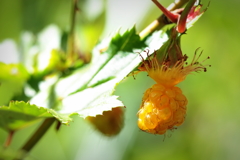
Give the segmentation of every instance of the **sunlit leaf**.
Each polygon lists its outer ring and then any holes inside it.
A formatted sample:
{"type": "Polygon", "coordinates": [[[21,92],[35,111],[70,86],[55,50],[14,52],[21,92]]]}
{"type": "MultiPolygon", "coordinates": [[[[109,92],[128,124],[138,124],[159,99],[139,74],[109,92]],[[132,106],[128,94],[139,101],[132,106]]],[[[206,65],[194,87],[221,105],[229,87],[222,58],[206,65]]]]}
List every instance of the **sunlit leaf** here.
{"type": "MultiPolygon", "coordinates": [[[[86,88],[73,93],[62,98],[62,103],[63,109],[59,112],[68,113],[75,112],[84,118],[88,116],[93,116],[101,114],[104,111],[110,110],[115,107],[124,106],[124,105],[121,101],[117,100],[117,96],[112,95],[114,91],[115,86],[123,80],[132,70],[138,66],[141,61],[141,59],[138,52],[144,50],[145,43],[151,43],[151,50],[157,49],[167,40],[167,36],[162,32],[158,32],[145,41],[140,41],[140,37],[135,33],[135,28],[133,28],[122,35],[117,34],[112,40],[104,41],[96,46],[96,47],[93,51],[94,58],[91,64],[93,69],[95,63],[100,69],[95,72],[93,77],[89,79],[85,85],[86,88]],[[105,46],[109,47],[105,52],[101,53],[101,48],[105,46]],[[124,42],[124,38],[126,38],[127,42],[124,42]],[[133,48],[130,51],[130,46],[133,48]],[[137,50],[133,50],[134,47],[137,50]],[[101,67],[99,64],[102,64],[101,67]]],[[[65,85],[61,82],[61,89],[65,85]]],[[[73,83],[68,83],[68,86],[75,84],[73,83]]],[[[81,78],[79,78],[78,84],[81,82],[81,78]]]]}
{"type": "Polygon", "coordinates": [[[73,120],[69,117],[70,115],[59,114],[55,111],[51,109],[47,109],[42,107],[39,107],[35,105],[21,101],[14,101],[9,103],[9,106],[1,106],[0,109],[0,127],[8,131],[14,131],[28,126],[34,123],[39,120],[43,119],[44,118],[54,117],[64,124],[68,124],[68,123],[73,120]]]}
{"type": "Polygon", "coordinates": [[[121,51],[132,52],[134,48],[141,48],[145,46],[145,45],[144,41],[141,41],[139,36],[140,35],[136,34],[136,30],[134,26],[133,28],[127,31],[122,35],[121,35],[118,33],[113,37],[110,44],[109,44],[107,52],[110,53],[115,54],[114,50],[115,51],[121,51]]]}
{"type": "Polygon", "coordinates": [[[138,48],[140,52],[145,46],[144,42],[140,40],[140,37],[136,33],[135,28],[133,28],[122,35],[118,34],[112,39],[105,39],[94,48],[92,61],[88,64],[76,70],[70,76],[59,78],[52,78],[52,84],[47,83],[47,81],[42,84],[41,92],[34,97],[30,102],[47,108],[57,108],[58,112],[71,114],[72,113],[78,113],[81,117],[92,116],[99,114],[106,110],[110,110],[114,107],[123,106],[125,105],[117,99],[117,96],[112,95],[114,91],[115,86],[135,68],[141,61],[137,52],[132,48],[138,48]],[[103,51],[104,47],[108,47],[107,51],[103,51]],[[54,105],[48,105],[53,103],[58,105],[57,107],[54,105]],[[55,103],[50,101],[55,101],[55,103]],[[123,40],[126,39],[126,42],[123,40]]]}
{"type": "Polygon", "coordinates": [[[83,117],[84,118],[88,116],[92,116],[99,115],[104,111],[110,110],[115,107],[122,106],[123,108],[124,104],[121,101],[117,99],[119,97],[112,95],[112,94],[114,90],[114,86],[116,85],[116,80],[114,79],[99,85],[98,85],[92,88],[89,88],[66,97],[62,101],[63,109],[59,112],[64,113],[70,113],[75,112],[79,114],[79,116],[83,117]]]}

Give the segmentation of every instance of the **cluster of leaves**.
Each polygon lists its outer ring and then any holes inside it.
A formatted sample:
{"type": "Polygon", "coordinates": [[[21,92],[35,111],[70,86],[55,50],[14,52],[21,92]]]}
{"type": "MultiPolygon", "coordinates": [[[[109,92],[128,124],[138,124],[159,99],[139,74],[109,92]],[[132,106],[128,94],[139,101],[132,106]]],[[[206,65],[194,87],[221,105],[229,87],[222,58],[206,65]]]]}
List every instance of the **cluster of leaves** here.
{"type": "MultiPolygon", "coordinates": [[[[73,120],[71,115],[77,115],[82,118],[93,117],[104,114],[105,111],[110,111],[114,108],[125,107],[124,103],[118,99],[118,96],[114,95],[115,87],[125,78],[130,75],[147,56],[145,50],[148,49],[150,54],[162,47],[169,45],[169,32],[166,30],[155,31],[143,39],[136,33],[135,26],[122,34],[118,33],[112,37],[104,39],[93,48],[91,55],[91,60],[87,61],[76,53],[69,53],[60,46],[64,43],[59,29],[55,26],[50,26],[35,38],[31,33],[24,33],[22,36],[22,43],[19,51],[22,56],[20,62],[16,64],[9,64],[0,62],[0,127],[11,134],[18,130],[35,123],[40,120],[49,118],[56,119],[59,123],[67,125],[73,120]]],[[[195,17],[197,20],[201,15],[195,17]]],[[[172,29],[174,26],[167,26],[172,29]]],[[[188,23],[189,28],[191,23],[188,23]]],[[[65,48],[67,46],[65,41],[65,48]]]]}
{"type": "MultiPolygon", "coordinates": [[[[78,115],[82,117],[101,115],[104,111],[108,111],[115,107],[125,106],[114,93],[114,88],[138,66],[141,61],[139,54],[146,49],[150,49],[150,54],[161,47],[169,39],[168,30],[163,30],[157,31],[143,39],[137,34],[134,27],[122,34],[118,33],[113,37],[104,39],[95,46],[92,51],[92,58],[89,63],[85,63],[79,59],[74,67],[69,63],[69,59],[63,51],[59,49],[61,36],[58,27],[51,26],[38,35],[38,40],[34,41],[30,33],[26,33],[21,37],[24,41],[22,48],[22,61],[18,64],[10,64],[0,63],[1,74],[0,75],[0,107],[0,114],[1,116],[0,127],[8,131],[15,131],[41,119],[49,117],[53,117],[63,124],[68,125],[72,120],[71,115],[78,115]],[[51,44],[47,41],[51,37],[51,44]]],[[[192,23],[188,23],[189,27],[203,14],[198,15],[192,23]]],[[[143,52],[142,57],[148,56],[143,52]]]]}
{"type": "MultiPolygon", "coordinates": [[[[32,51],[35,46],[33,45],[24,50],[25,54],[23,63],[19,64],[8,64],[0,63],[1,72],[0,77],[1,86],[0,87],[0,93],[1,97],[0,102],[0,127],[9,132],[18,130],[44,118],[48,118],[53,117],[63,124],[68,125],[72,120],[71,116],[76,114],[82,117],[101,115],[105,111],[111,110],[112,108],[124,106],[123,102],[118,100],[118,96],[113,95],[115,86],[137,67],[141,61],[138,52],[144,50],[147,45],[154,44],[152,49],[158,49],[167,39],[166,34],[161,31],[155,33],[147,39],[141,40],[134,27],[121,35],[118,33],[111,38],[107,38],[98,43],[92,51],[92,60],[88,63],[82,63],[76,67],[69,67],[65,60],[63,60],[61,51],[56,49],[47,50],[47,47],[41,47],[45,50],[32,55],[32,51]]],[[[53,27],[51,27],[38,36],[40,37],[50,30],[54,31],[53,27]]]]}

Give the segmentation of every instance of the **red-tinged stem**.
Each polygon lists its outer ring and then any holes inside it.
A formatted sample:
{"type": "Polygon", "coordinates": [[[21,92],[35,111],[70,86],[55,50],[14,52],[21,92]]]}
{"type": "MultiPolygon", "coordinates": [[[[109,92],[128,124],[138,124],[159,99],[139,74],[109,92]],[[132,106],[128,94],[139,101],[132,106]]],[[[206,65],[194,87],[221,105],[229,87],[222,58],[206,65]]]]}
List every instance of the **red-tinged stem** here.
{"type": "Polygon", "coordinates": [[[55,118],[48,118],[44,120],[44,121],[34,134],[32,136],[21,149],[27,152],[29,152],[34,146],[41,138],[46,132],[48,130],[55,120],[55,118]]]}
{"type": "MultiPolygon", "coordinates": [[[[160,29],[169,23],[166,23],[165,19],[165,15],[163,14],[155,20],[139,33],[139,37],[140,35],[141,39],[143,39],[153,32],[160,29]]],[[[187,3],[189,1],[187,0],[176,0],[175,2],[169,5],[167,9],[170,11],[172,11],[181,7],[187,3]]]]}
{"type": "Polygon", "coordinates": [[[184,33],[186,31],[186,27],[187,19],[188,15],[191,10],[191,9],[194,5],[196,1],[197,0],[189,0],[189,1],[182,13],[178,22],[177,29],[178,32],[180,33],[184,33]]]}
{"type": "Polygon", "coordinates": [[[177,23],[179,16],[180,15],[175,14],[168,10],[163,6],[156,0],[152,0],[163,13],[166,17],[170,19],[170,21],[174,22],[172,23],[177,23]]]}
{"type": "Polygon", "coordinates": [[[11,143],[13,137],[14,131],[10,131],[4,145],[4,147],[8,147],[11,143]]]}

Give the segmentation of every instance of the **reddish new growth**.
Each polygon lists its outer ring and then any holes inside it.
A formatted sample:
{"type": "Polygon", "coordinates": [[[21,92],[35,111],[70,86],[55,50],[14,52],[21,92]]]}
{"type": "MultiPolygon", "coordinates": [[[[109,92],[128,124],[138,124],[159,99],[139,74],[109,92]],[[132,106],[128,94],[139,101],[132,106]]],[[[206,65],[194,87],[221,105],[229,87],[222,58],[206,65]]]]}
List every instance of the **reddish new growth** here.
{"type": "Polygon", "coordinates": [[[187,5],[184,9],[178,9],[173,11],[169,11],[156,0],[152,0],[163,13],[172,23],[176,23],[177,25],[177,27],[176,28],[179,33],[184,33],[186,30],[186,24],[191,21],[193,20],[204,12],[207,10],[201,11],[202,4],[199,4],[195,6],[194,5],[197,0],[189,0],[188,4],[187,5]]]}

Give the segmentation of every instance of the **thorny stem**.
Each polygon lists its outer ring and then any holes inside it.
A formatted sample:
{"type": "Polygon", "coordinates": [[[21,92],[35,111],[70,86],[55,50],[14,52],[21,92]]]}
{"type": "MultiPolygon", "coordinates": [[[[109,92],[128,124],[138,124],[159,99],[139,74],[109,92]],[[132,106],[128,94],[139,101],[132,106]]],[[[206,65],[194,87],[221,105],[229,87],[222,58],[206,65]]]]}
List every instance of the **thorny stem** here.
{"type": "Polygon", "coordinates": [[[44,120],[44,121],[34,134],[32,136],[21,149],[27,152],[29,152],[33,147],[41,138],[46,132],[53,123],[55,120],[55,118],[48,118],[44,120]]]}
{"type": "MultiPolygon", "coordinates": [[[[155,20],[143,30],[139,33],[139,37],[140,35],[141,39],[143,39],[151,33],[155,31],[155,30],[159,30],[160,29],[167,24],[166,20],[165,19],[165,15],[163,14],[155,20]]],[[[189,1],[190,0],[175,0],[175,2],[171,4],[167,7],[167,10],[172,11],[181,7],[189,1]]]]}
{"type": "Polygon", "coordinates": [[[72,0],[72,6],[71,15],[70,30],[68,38],[68,45],[67,52],[68,56],[72,62],[74,60],[75,48],[75,33],[74,35],[75,31],[76,15],[76,14],[78,10],[77,4],[78,0],[72,0]]]}
{"type": "Polygon", "coordinates": [[[14,131],[10,131],[4,145],[4,147],[8,147],[11,143],[13,137],[14,131]]]}
{"type": "Polygon", "coordinates": [[[180,33],[181,33],[185,32],[186,28],[186,21],[189,13],[191,9],[196,1],[197,0],[189,0],[189,2],[186,6],[182,13],[181,14],[177,27],[177,31],[180,33]]]}

